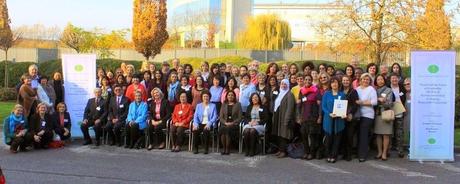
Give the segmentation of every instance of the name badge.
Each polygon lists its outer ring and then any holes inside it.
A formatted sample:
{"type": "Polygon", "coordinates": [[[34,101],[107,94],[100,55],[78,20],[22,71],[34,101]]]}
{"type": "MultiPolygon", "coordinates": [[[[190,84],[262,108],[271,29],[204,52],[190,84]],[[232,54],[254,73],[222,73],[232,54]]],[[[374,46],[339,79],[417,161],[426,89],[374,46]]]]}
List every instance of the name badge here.
{"type": "Polygon", "coordinates": [[[46,122],[44,121],[42,121],[41,124],[42,127],[45,127],[46,126],[46,122]]]}
{"type": "Polygon", "coordinates": [[[119,105],[119,108],[124,108],[124,104],[120,104],[122,105],[119,105]]]}
{"type": "Polygon", "coordinates": [[[399,94],[399,96],[403,96],[404,95],[401,91],[399,94]]]}
{"type": "Polygon", "coordinates": [[[263,91],[262,90],[261,95],[265,95],[265,91],[263,91]]]}
{"type": "Polygon", "coordinates": [[[303,97],[302,100],[302,102],[306,102],[307,101],[307,97],[303,97]]]}
{"type": "Polygon", "coordinates": [[[23,120],[21,121],[20,122],[20,123],[24,123],[26,121],[23,120]]]}
{"type": "Polygon", "coordinates": [[[408,100],[405,102],[410,103],[411,103],[411,100],[408,100]]]}
{"type": "Polygon", "coordinates": [[[278,91],[274,91],[273,93],[274,95],[278,95],[278,91]]]}
{"type": "Polygon", "coordinates": [[[259,108],[259,112],[263,112],[263,109],[261,108],[259,108]]]}
{"type": "Polygon", "coordinates": [[[64,122],[68,122],[68,119],[64,119],[64,122]]]}
{"type": "Polygon", "coordinates": [[[180,116],[183,112],[184,111],[179,111],[178,113],[180,116]]]}
{"type": "Polygon", "coordinates": [[[232,119],[232,116],[227,117],[230,119],[232,119]]]}
{"type": "Polygon", "coordinates": [[[152,99],[153,98],[148,98],[147,101],[151,101],[152,99]]]}
{"type": "Polygon", "coordinates": [[[96,110],[99,111],[102,109],[99,107],[97,107],[96,110]]]}

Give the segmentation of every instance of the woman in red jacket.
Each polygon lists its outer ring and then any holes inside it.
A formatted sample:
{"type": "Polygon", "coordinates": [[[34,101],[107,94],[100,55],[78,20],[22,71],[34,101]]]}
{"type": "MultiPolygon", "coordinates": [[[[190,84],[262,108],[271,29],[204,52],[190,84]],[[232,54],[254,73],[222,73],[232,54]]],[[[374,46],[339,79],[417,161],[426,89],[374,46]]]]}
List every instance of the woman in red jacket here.
{"type": "Polygon", "coordinates": [[[185,91],[181,91],[179,95],[179,99],[180,103],[175,106],[172,116],[171,129],[171,134],[170,136],[172,139],[173,148],[170,150],[173,152],[178,152],[180,151],[183,144],[184,135],[184,131],[189,128],[189,124],[192,119],[194,114],[193,110],[192,105],[187,102],[187,94],[185,91]]]}

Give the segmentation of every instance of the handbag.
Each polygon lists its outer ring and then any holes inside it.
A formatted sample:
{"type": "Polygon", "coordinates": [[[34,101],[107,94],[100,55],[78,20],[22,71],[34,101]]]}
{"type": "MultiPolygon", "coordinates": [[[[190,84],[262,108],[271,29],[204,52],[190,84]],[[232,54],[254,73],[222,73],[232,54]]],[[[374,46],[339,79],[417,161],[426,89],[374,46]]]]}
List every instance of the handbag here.
{"type": "Polygon", "coordinates": [[[382,116],[382,120],[385,121],[389,122],[394,120],[395,119],[395,115],[394,111],[390,109],[391,110],[388,110],[382,111],[381,116],[382,116]]]}

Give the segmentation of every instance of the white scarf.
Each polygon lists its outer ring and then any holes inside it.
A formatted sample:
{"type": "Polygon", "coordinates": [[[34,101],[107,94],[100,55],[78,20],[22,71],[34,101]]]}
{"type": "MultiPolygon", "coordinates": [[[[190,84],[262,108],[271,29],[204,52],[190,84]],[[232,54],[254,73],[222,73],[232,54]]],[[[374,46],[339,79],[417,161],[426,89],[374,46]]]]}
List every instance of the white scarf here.
{"type": "Polygon", "coordinates": [[[280,93],[277,97],[275,101],[274,107],[274,111],[277,112],[277,110],[279,107],[284,96],[289,92],[290,92],[289,87],[289,80],[287,79],[283,79],[280,84],[281,87],[281,83],[285,83],[287,85],[287,89],[283,90],[280,86],[280,93]]]}

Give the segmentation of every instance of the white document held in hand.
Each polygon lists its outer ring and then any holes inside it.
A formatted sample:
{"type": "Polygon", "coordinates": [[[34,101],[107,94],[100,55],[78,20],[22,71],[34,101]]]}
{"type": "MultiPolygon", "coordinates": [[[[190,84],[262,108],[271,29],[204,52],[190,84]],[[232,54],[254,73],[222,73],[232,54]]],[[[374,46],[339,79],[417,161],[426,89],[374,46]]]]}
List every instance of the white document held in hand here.
{"type": "Polygon", "coordinates": [[[343,117],[347,116],[347,108],[348,100],[341,100],[339,96],[339,99],[334,100],[333,113],[334,114],[339,117],[343,117]]]}

